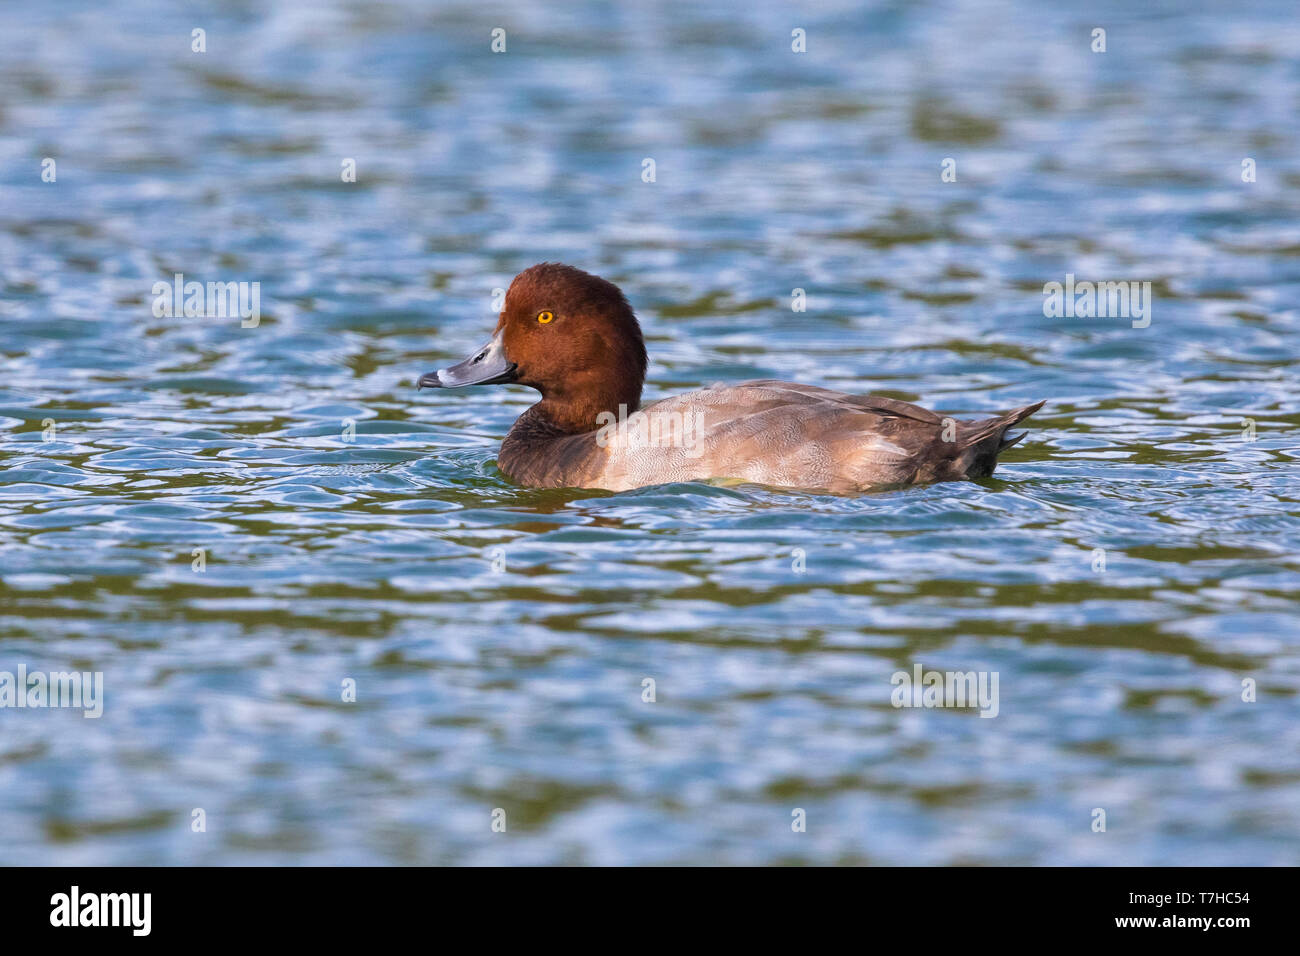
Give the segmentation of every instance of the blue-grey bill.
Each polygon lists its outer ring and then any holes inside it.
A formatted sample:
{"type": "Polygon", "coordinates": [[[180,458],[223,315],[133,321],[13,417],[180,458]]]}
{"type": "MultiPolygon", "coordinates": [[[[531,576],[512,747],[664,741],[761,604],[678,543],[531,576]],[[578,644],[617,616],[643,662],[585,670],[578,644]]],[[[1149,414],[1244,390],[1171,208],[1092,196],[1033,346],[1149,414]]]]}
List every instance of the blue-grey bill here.
{"type": "Polygon", "coordinates": [[[485,345],[479,349],[469,358],[455,365],[422,375],[417,382],[417,388],[429,387],[450,388],[513,382],[517,367],[506,359],[502,334],[498,333],[485,345]]]}

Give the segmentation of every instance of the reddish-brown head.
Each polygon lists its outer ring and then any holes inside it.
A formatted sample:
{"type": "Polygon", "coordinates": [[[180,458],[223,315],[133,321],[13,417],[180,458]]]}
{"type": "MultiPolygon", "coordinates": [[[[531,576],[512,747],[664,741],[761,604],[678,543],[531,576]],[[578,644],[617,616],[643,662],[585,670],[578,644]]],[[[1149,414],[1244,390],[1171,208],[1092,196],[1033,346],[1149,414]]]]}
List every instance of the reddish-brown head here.
{"type": "Polygon", "coordinates": [[[511,283],[493,340],[460,365],[421,377],[420,384],[440,387],[511,382],[535,388],[543,395],[538,410],[555,425],[570,433],[596,430],[600,412],[618,413],[622,404],[629,413],[638,407],[648,359],[639,325],[623,294],[614,284],[570,266],[544,262],[520,273],[511,283]]]}

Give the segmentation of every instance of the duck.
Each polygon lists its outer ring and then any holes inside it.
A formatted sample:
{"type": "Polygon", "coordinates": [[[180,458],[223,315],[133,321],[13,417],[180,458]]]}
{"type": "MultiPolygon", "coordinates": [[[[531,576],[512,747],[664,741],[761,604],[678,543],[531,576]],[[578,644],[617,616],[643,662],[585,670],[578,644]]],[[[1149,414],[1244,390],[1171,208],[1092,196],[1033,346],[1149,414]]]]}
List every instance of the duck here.
{"type": "Polygon", "coordinates": [[[960,421],[903,401],[876,395],[855,395],[816,386],[767,379],[717,385],[640,405],[649,357],[639,323],[623,292],[614,283],[567,264],[543,262],[521,271],[510,284],[491,339],[462,362],[420,375],[416,388],[454,389],[472,386],[517,385],[534,389],[542,397],[518,417],[501,444],[496,465],[510,480],[525,487],[591,489],[619,492],[655,485],[686,482],[747,483],[785,489],[847,494],[894,486],[986,478],[994,472],[999,454],[1019,442],[1027,432],[1008,437],[1007,431],[1043,406],[1043,400],[990,418],[960,421]]]}

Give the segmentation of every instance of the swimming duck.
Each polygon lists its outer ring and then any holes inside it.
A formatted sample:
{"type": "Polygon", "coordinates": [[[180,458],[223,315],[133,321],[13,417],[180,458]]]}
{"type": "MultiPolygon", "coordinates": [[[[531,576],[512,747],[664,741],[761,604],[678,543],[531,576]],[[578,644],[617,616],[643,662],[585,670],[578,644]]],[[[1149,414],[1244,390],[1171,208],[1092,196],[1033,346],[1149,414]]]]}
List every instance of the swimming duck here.
{"type": "Polygon", "coordinates": [[[639,407],[648,358],[638,321],[620,289],[611,282],[564,264],[540,263],[518,274],[511,284],[492,339],[461,363],[420,376],[417,387],[455,388],[473,385],[516,384],[537,389],[542,398],[518,418],[502,443],[497,461],[504,474],[524,486],[593,488],[620,491],[661,483],[729,479],[780,487],[845,493],[883,486],[988,477],[994,471],[998,454],[1025,436],[1006,437],[1007,430],[1042,407],[1043,401],[983,420],[958,421],[902,401],[879,396],[858,396],[809,385],[763,379],[702,389],[639,407]]]}

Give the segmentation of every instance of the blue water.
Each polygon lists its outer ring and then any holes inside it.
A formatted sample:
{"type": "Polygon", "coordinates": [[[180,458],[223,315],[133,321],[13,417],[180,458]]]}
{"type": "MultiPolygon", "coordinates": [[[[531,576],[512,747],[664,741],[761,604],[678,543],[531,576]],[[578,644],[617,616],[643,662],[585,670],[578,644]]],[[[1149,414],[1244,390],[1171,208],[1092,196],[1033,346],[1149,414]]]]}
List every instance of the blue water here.
{"type": "Polygon", "coordinates": [[[698,863],[1294,864],[1300,861],[1300,408],[1300,26],[1293,3],[637,3],[136,3],[5,6],[0,29],[0,671],[102,671],[105,712],[0,708],[0,864],[698,863]],[[651,399],[714,383],[768,377],[891,395],[971,417],[1048,399],[992,480],[838,497],[742,486],[685,484],[623,493],[519,490],[494,468],[497,443],[534,394],[518,388],[416,394],[415,378],[479,345],[494,324],[493,290],[542,259],[568,262],[620,283],[648,333],[651,399]],[[998,673],[999,713],[892,707],[891,674],[923,668],[998,673]],[[1045,317],[1043,285],[1066,278],[1152,282],[1152,319],[1045,317]],[[260,282],[261,320],[153,315],[153,286],[178,272],[195,281],[260,282]],[[1107,29],[1107,52],[1090,50],[1093,27],[1107,29]]]}

